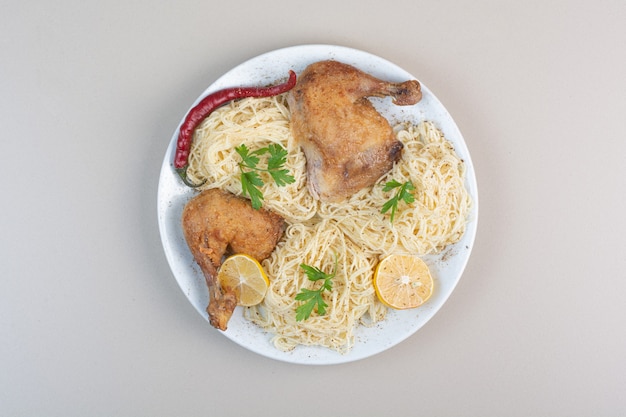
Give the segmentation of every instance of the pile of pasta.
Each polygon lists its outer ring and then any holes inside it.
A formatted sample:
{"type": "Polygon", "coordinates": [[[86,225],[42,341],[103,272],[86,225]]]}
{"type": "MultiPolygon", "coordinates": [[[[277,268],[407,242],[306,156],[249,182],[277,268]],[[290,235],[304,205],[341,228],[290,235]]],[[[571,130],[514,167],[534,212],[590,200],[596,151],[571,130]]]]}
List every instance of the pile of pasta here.
{"type": "Polygon", "coordinates": [[[266,98],[250,98],[232,102],[214,111],[196,130],[189,160],[188,177],[195,183],[206,180],[205,188],[220,188],[238,195],[242,194],[239,163],[240,159],[234,148],[245,143],[251,151],[275,143],[282,145],[288,152],[286,167],[295,178],[295,182],[278,188],[268,176],[263,178],[265,184],[262,188],[264,207],[283,216],[287,224],[285,234],[270,257],[261,262],[270,280],[268,292],[262,304],[244,309],[244,316],[273,335],[271,340],[278,349],[288,351],[299,345],[319,345],[344,353],[348,353],[355,344],[355,329],[359,326],[371,326],[385,319],[387,308],[378,301],[372,282],[375,268],[381,258],[390,254],[407,253],[421,255],[437,253],[445,247],[458,241],[464,234],[471,201],[465,185],[465,165],[455,152],[453,146],[431,122],[398,125],[394,129],[398,138],[404,145],[401,160],[371,188],[363,189],[344,202],[333,204],[320,202],[312,198],[306,187],[306,158],[290,132],[290,114],[285,95],[266,98]],[[313,286],[300,267],[302,263],[330,272],[338,265],[332,291],[324,294],[328,307],[325,315],[312,314],[307,320],[296,321],[296,294],[302,289],[313,286]],[[383,185],[392,179],[400,182],[411,181],[415,187],[415,201],[409,205],[401,202],[392,224],[388,214],[381,214],[382,205],[392,197],[391,192],[384,192],[383,185]]]}

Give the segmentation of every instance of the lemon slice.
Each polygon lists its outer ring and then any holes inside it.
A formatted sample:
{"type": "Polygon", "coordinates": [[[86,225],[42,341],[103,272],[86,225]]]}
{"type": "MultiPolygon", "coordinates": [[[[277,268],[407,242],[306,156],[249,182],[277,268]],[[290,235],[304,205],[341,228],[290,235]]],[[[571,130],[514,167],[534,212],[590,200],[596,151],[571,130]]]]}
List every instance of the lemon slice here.
{"type": "Polygon", "coordinates": [[[265,296],[269,285],[269,281],[261,265],[256,259],[244,254],[236,254],[226,259],[221,266],[218,272],[217,279],[220,285],[224,288],[231,289],[237,295],[238,305],[245,306],[252,306],[260,303],[265,296]]]}
{"type": "Polygon", "coordinates": [[[428,300],[432,294],[433,288],[433,280],[428,267],[419,257],[408,255],[389,255],[380,262],[377,267],[375,272],[373,281],[376,293],[380,301],[387,306],[396,309],[409,309],[418,307],[428,300]]]}

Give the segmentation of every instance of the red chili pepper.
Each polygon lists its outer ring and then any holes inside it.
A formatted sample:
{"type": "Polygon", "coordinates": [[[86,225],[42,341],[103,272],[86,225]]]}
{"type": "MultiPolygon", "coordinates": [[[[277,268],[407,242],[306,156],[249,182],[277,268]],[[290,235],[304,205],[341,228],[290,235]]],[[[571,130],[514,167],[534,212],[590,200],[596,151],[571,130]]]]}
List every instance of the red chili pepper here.
{"type": "Polygon", "coordinates": [[[191,187],[197,187],[203,184],[194,184],[190,182],[187,177],[188,159],[194,132],[200,123],[216,109],[230,101],[241,98],[252,97],[266,97],[278,95],[288,91],[294,87],[296,83],[296,72],[289,70],[289,79],[284,83],[267,87],[237,87],[224,89],[211,94],[202,99],[199,103],[190,110],[180,128],[174,160],[174,166],[177,172],[185,184],[191,187]]]}

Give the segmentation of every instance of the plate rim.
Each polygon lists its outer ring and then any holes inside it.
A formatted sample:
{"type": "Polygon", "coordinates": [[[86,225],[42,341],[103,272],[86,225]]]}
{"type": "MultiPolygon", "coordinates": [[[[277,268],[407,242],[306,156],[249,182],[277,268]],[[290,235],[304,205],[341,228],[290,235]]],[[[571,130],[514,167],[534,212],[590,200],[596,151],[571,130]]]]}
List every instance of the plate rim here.
{"type": "MultiPolygon", "coordinates": [[[[440,296],[434,309],[420,325],[411,329],[384,346],[351,355],[352,352],[343,355],[330,349],[312,346],[299,346],[295,349],[310,351],[310,354],[298,355],[276,349],[268,340],[270,336],[266,331],[249,322],[243,325],[249,329],[254,328],[259,332],[266,335],[265,342],[270,345],[270,350],[242,342],[238,332],[231,332],[231,326],[223,334],[237,344],[257,354],[283,362],[305,365],[328,365],[346,363],[364,359],[381,353],[399,344],[414,334],[434,317],[443,307],[458,284],[468,264],[476,238],[478,222],[478,187],[472,159],[466,142],[458,127],[448,111],[434,94],[416,77],[404,69],[384,58],[362,50],[340,45],[320,44],[304,44],[281,48],[265,52],[242,62],[220,76],[206,88],[191,105],[174,130],[163,159],[159,179],[157,194],[157,215],[161,242],[171,271],[179,286],[191,304],[206,321],[208,326],[208,318],[204,309],[197,306],[190,297],[189,288],[185,288],[176,269],[181,260],[176,258],[168,243],[168,227],[165,222],[164,210],[175,205],[170,199],[167,203],[164,189],[165,181],[171,181],[175,174],[171,161],[179,129],[187,112],[208,94],[223,88],[229,87],[229,80],[233,75],[246,70],[265,60],[279,56],[305,54],[312,57],[322,53],[330,56],[325,59],[334,59],[341,60],[341,56],[351,56],[353,60],[358,58],[371,60],[376,65],[393,69],[397,72],[420,81],[422,92],[448,117],[447,126],[456,138],[454,142],[455,148],[460,145],[466,168],[466,184],[471,192],[472,204],[465,233],[461,240],[465,246],[465,254],[457,268],[457,273],[448,291],[440,296]]],[[[181,196],[194,195],[179,184],[176,188],[181,191],[181,196]]],[[[406,312],[389,311],[390,315],[401,315],[406,312]]],[[[195,270],[197,275],[198,267],[192,263],[189,267],[195,270]]],[[[312,62],[324,58],[315,58],[312,62]]],[[[273,80],[267,78],[268,83],[273,80]]]]}

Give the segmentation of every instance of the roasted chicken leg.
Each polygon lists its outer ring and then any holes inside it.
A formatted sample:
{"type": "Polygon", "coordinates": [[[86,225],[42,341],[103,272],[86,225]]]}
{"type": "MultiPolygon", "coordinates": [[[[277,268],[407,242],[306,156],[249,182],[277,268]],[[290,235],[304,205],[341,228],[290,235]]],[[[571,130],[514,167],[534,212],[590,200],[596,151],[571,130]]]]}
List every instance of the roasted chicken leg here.
{"type": "Polygon", "coordinates": [[[392,96],[396,105],[413,105],[421,99],[421,85],[415,80],[393,83],[380,80],[349,65],[330,60],[310,64],[299,77],[295,88],[289,92],[288,101],[290,107],[292,132],[305,154],[307,161],[307,186],[313,197],[322,201],[335,202],[343,200],[362,188],[372,185],[385,173],[391,169],[394,162],[400,158],[403,145],[397,140],[389,123],[373,106],[368,97],[392,96]]]}
{"type": "Polygon", "coordinates": [[[188,202],[183,210],[182,223],[185,239],[196,261],[199,265],[205,277],[209,292],[209,302],[207,309],[211,325],[221,330],[226,330],[228,322],[238,302],[237,297],[232,289],[221,287],[217,281],[217,271],[222,262],[223,256],[229,252],[246,254],[260,261],[270,256],[284,231],[284,221],[279,215],[264,209],[254,210],[249,201],[218,189],[209,189],[201,193],[188,202]]]}

